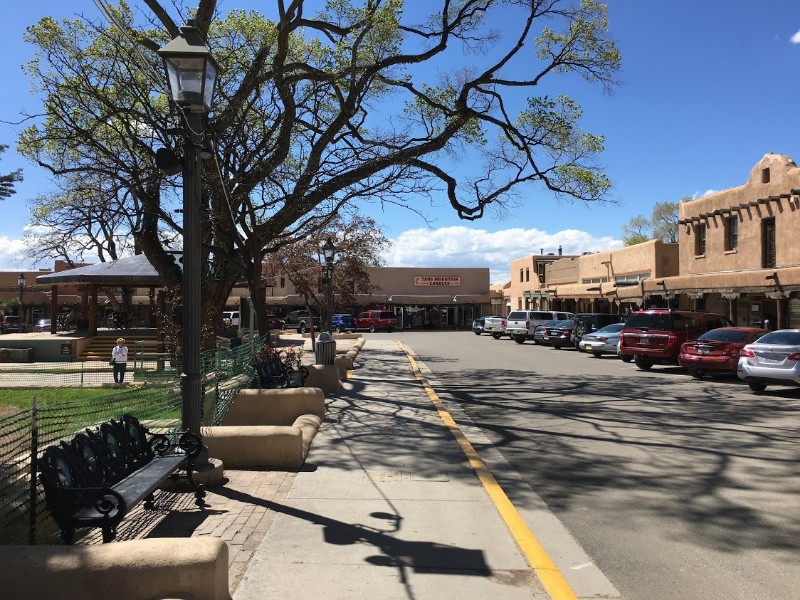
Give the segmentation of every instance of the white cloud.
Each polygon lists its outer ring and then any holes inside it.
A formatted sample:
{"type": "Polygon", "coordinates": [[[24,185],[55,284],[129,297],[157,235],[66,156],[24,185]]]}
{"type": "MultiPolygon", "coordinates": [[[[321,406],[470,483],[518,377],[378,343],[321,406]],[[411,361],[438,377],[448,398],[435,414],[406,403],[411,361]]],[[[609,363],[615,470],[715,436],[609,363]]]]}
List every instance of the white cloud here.
{"type": "Polygon", "coordinates": [[[0,270],[7,271],[11,270],[30,269],[30,262],[24,256],[25,249],[23,239],[11,239],[5,235],[0,238],[0,270]]]}
{"type": "Polygon", "coordinates": [[[392,247],[384,257],[387,266],[400,267],[489,267],[491,283],[504,283],[510,279],[509,267],[512,259],[543,253],[558,253],[559,244],[566,255],[620,248],[624,244],[619,240],[608,236],[597,238],[586,232],[572,229],[551,233],[535,229],[514,228],[493,232],[460,226],[435,229],[413,229],[404,232],[392,240],[392,247]]]}
{"type": "Polygon", "coordinates": [[[709,189],[703,192],[697,191],[692,195],[692,199],[696,199],[708,196],[708,195],[716,193],[719,190],[709,189]]]}
{"type": "Polygon", "coordinates": [[[798,44],[800,44],[800,31],[799,31],[793,35],[790,39],[791,43],[798,44]]]}

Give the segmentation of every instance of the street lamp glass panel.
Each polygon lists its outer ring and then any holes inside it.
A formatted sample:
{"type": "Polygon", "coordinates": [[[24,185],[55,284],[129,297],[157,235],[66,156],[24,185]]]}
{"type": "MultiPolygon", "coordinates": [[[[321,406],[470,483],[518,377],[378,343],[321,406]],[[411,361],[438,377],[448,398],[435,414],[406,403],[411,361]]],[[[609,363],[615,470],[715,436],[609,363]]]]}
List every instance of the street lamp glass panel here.
{"type": "Polygon", "coordinates": [[[207,103],[203,93],[205,62],[203,57],[182,58],[174,57],[164,59],[173,99],[180,105],[203,105],[210,106],[210,93],[207,103]]]}
{"type": "Polygon", "coordinates": [[[203,105],[210,108],[214,91],[217,75],[217,68],[210,60],[206,67],[205,77],[203,89],[203,105]]]}
{"type": "Polygon", "coordinates": [[[322,248],[323,253],[326,263],[332,263],[334,258],[335,251],[335,247],[330,239],[328,239],[322,248]]]}
{"type": "Polygon", "coordinates": [[[20,288],[24,288],[26,281],[24,274],[20,274],[17,281],[18,285],[20,288]]]}

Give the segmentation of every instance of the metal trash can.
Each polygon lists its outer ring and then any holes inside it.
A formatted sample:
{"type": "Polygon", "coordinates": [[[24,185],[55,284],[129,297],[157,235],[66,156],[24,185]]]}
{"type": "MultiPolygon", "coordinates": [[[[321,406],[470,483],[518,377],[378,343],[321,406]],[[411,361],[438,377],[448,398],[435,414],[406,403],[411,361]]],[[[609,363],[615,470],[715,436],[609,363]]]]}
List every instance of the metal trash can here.
{"type": "Polygon", "coordinates": [[[329,332],[321,332],[316,340],[315,351],[315,364],[320,365],[333,365],[336,353],[336,343],[329,332]]]}

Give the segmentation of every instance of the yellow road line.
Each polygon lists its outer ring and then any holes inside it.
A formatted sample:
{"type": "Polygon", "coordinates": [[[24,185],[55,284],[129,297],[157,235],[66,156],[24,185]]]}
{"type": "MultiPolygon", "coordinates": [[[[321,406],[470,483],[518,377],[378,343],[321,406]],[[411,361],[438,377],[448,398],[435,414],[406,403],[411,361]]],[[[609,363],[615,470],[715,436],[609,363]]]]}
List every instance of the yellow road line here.
{"type": "Polygon", "coordinates": [[[406,354],[416,378],[422,385],[435,407],[441,419],[453,435],[501,516],[534,571],[553,600],[577,600],[577,596],[569,585],[503,490],[477,452],[444,406],[441,400],[422,374],[417,363],[406,346],[398,341],[399,345],[406,354]]]}

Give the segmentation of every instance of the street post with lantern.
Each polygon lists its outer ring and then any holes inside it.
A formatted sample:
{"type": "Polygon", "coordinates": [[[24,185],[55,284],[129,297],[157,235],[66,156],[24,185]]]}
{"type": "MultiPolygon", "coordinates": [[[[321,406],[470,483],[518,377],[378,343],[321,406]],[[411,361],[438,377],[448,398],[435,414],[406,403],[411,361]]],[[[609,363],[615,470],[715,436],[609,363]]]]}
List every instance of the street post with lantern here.
{"type": "Polygon", "coordinates": [[[330,238],[328,238],[322,248],[325,263],[326,283],[326,317],[325,330],[332,333],[333,299],[333,266],[335,254],[335,248],[330,238]]]}
{"type": "Polygon", "coordinates": [[[164,63],[172,101],[178,108],[183,130],[183,215],[182,304],[182,370],[181,377],[183,429],[200,436],[202,391],[200,367],[201,337],[201,283],[202,271],[201,216],[202,167],[201,156],[206,118],[210,111],[219,67],[205,43],[203,36],[190,19],[187,25],[181,27],[179,35],[157,51],[164,63]]]}

